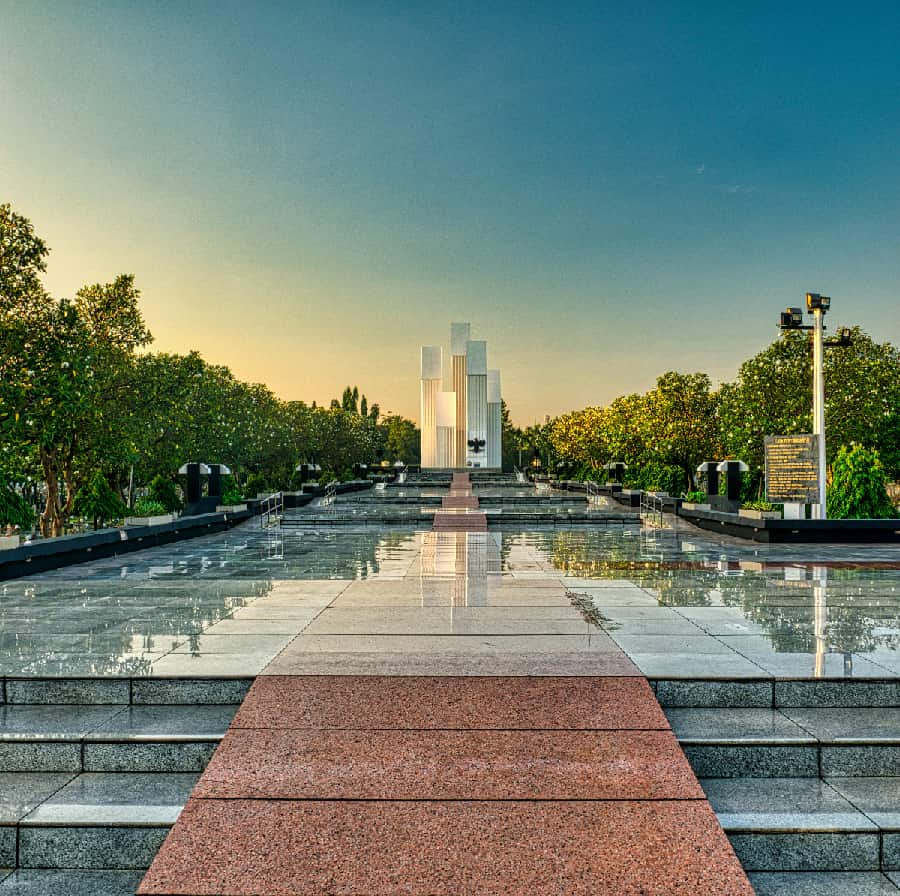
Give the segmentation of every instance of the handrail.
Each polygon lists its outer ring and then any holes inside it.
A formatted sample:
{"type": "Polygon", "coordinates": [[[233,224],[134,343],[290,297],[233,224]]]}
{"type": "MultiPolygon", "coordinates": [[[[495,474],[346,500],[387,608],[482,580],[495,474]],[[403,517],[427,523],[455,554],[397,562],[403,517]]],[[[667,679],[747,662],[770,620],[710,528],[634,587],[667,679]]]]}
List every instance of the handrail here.
{"type": "Polygon", "coordinates": [[[337,480],[333,480],[326,485],[324,495],[321,504],[324,507],[329,507],[333,505],[336,498],[338,482],[337,480]]]}
{"type": "Polygon", "coordinates": [[[592,480],[585,481],[587,501],[590,504],[598,504],[602,503],[604,497],[601,491],[598,483],[592,480]]]}
{"type": "Polygon", "coordinates": [[[640,515],[643,521],[652,526],[659,528],[663,528],[665,524],[664,515],[664,507],[662,498],[655,494],[643,490],[641,494],[640,515]]]}
{"type": "Polygon", "coordinates": [[[523,483],[527,482],[527,478],[525,473],[518,466],[514,466],[514,472],[516,479],[517,483],[523,483]]]}
{"type": "Polygon", "coordinates": [[[269,528],[270,526],[280,524],[284,509],[284,494],[280,491],[269,495],[261,501],[260,508],[260,518],[261,528],[269,528]]]}

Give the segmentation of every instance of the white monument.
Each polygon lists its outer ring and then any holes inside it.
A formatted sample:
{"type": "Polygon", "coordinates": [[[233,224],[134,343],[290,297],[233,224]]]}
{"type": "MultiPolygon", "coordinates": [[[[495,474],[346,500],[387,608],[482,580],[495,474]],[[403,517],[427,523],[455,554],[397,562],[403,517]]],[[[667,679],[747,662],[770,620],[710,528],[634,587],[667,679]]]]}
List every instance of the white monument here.
{"type": "Polygon", "coordinates": [[[443,351],[440,346],[423,346],[421,352],[421,467],[434,469],[473,468],[500,469],[502,465],[502,430],[500,376],[499,370],[488,370],[486,341],[471,339],[470,323],[452,323],[448,390],[444,391],[443,351]]]}

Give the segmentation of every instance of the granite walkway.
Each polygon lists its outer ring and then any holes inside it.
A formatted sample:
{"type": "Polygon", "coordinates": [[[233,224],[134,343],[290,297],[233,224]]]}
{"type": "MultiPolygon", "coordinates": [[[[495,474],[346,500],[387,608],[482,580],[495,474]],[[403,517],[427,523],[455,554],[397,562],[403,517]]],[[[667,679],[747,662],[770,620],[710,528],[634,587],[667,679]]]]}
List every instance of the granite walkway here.
{"type": "Polygon", "coordinates": [[[333,598],[259,677],[138,891],[146,896],[333,894],[616,894],[620,896],[714,893],[724,896],[752,896],[752,889],[647,683],[617,644],[582,617],[559,578],[501,579],[488,532],[435,531],[423,540],[421,555],[406,577],[355,581],[333,598]]]}

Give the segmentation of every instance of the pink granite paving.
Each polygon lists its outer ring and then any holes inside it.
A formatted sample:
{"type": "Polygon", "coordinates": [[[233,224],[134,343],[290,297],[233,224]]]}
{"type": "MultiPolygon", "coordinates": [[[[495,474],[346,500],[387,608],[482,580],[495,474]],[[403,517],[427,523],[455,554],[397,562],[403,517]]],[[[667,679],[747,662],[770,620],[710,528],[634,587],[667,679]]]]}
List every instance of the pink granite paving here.
{"type": "Polygon", "coordinates": [[[195,791],[195,796],[206,798],[413,800],[520,800],[699,799],[703,793],[671,731],[430,731],[426,737],[419,731],[234,729],[228,733],[195,791]]]}
{"type": "Polygon", "coordinates": [[[249,695],[235,717],[231,728],[389,729],[632,730],[669,730],[669,723],[643,677],[478,677],[324,676],[261,676],[255,680],[249,695]]]}
{"type": "Polygon", "coordinates": [[[206,800],[192,798],[138,891],[144,896],[174,894],[249,896],[374,896],[457,896],[476,893],[491,896],[581,896],[700,896],[752,896],[752,890],[708,804],[702,800],[651,801],[451,802],[206,800]]]}

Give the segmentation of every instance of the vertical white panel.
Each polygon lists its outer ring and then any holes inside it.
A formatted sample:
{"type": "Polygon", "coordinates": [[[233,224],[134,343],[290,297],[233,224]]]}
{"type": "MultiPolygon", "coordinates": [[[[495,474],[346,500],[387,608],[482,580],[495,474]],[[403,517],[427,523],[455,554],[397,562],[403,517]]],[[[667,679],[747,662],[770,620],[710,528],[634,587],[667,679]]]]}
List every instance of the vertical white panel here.
{"type": "Polygon", "coordinates": [[[466,346],[471,337],[471,325],[468,323],[451,323],[451,355],[456,356],[466,355],[466,346]]]}

